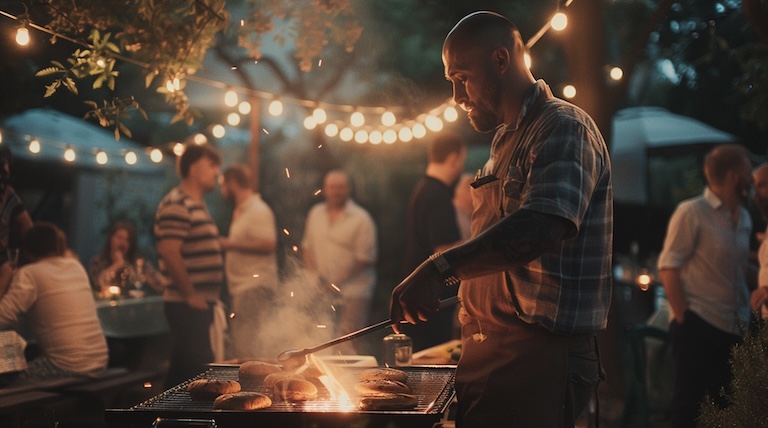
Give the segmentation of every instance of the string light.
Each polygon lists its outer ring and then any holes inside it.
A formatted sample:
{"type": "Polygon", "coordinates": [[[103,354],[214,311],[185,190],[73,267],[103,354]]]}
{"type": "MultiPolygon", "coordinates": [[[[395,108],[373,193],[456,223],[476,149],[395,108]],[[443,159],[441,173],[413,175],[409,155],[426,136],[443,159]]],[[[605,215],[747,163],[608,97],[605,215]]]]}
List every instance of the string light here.
{"type": "Polygon", "coordinates": [[[382,124],[385,126],[391,126],[395,124],[396,123],[396,119],[394,113],[387,111],[382,115],[381,120],[382,124]]]}
{"type": "Polygon", "coordinates": [[[418,139],[422,138],[426,135],[426,131],[427,131],[424,125],[420,123],[417,123],[413,125],[412,130],[413,137],[418,139]]]}
{"type": "Polygon", "coordinates": [[[193,142],[198,145],[201,145],[207,143],[208,139],[205,135],[201,133],[196,133],[193,138],[193,142]]]}
{"type": "Polygon", "coordinates": [[[105,165],[108,161],[108,157],[107,153],[102,150],[98,151],[95,158],[97,163],[101,165],[105,165]]]}
{"type": "Polygon", "coordinates": [[[25,46],[29,44],[30,40],[29,30],[26,26],[22,26],[17,28],[15,39],[16,43],[21,46],[25,46]]]}
{"type": "Polygon", "coordinates": [[[31,153],[36,154],[40,153],[41,149],[40,141],[36,139],[32,139],[29,144],[28,149],[31,153]]]}
{"type": "Polygon", "coordinates": [[[612,67],[610,70],[609,75],[612,80],[617,81],[622,79],[623,75],[623,70],[619,67],[612,67]]]}
{"type": "Polygon", "coordinates": [[[239,104],[238,109],[238,110],[241,114],[246,115],[250,113],[252,108],[251,104],[246,101],[244,101],[239,104]]]}
{"type": "Polygon", "coordinates": [[[356,132],[354,136],[355,141],[361,144],[366,142],[368,139],[368,132],[362,129],[356,132]]]}
{"type": "Polygon", "coordinates": [[[353,126],[358,127],[363,126],[365,122],[365,118],[363,114],[358,111],[356,111],[351,114],[350,119],[350,124],[353,126]]]}
{"type": "Polygon", "coordinates": [[[272,101],[271,101],[268,107],[268,112],[273,116],[278,116],[282,114],[283,110],[283,105],[281,101],[276,99],[272,101]]]}
{"type": "Polygon", "coordinates": [[[550,22],[551,28],[556,31],[561,31],[565,29],[568,23],[568,19],[566,14],[562,12],[557,12],[552,18],[550,22]]]}
{"type": "Polygon", "coordinates": [[[325,110],[321,108],[315,108],[312,114],[313,119],[315,120],[316,124],[321,124],[325,122],[327,120],[327,116],[325,110]]]}
{"type": "Polygon", "coordinates": [[[449,122],[455,122],[458,118],[458,112],[454,106],[449,106],[444,110],[443,115],[444,119],[449,122]]]}
{"type": "Polygon", "coordinates": [[[562,92],[564,97],[569,99],[575,97],[576,95],[576,88],[572,85],[568,84],[570,85],[565,85],[562,92]]]}
{"type": "Polygon", "coordinates": [[[345,127],[339,132],[339,136],[341,140],[346,142],[351,141],[354,137],[354,133],[351,128],[345,127]]]}
{"type": "Polygon", "coordinates": [[[162,151],[156,148],[155,148],[151,150],[150,155],[150,159],[155,163],[159,163],[163,160],[163,156],[162,151]]]}
{"type": "MultiPolygon", "coordinates": [[[[398,140],[406,142],[414,138],[423,138],[428,131],[438,132],[444,128],[446,122],[455,122],[460,116],[450,99],[415,120],[406,120],[396,127],[397,119],[391,108],[338,105],[324,103],[324,107],[315,107],[310,119],[305,119],[305,128],[314,130],[318,125],[326,123],[328,119],[327,108],[337,111],[353,111],[349,118],[349,125],[354,128],[361,128],[366,124],[365,114],[380,114],[382,129],[360,129],[355,131],[342,123],[327,124],[324,129],[326,135],[330,137],[337,136],[343,140],[359,140],[358,136],[365,135],[368,142],[381,141],[390,144],[398,140]]],[[[235,88],[227,84],[224,98],[225,104],[231,107],[236,106],[240,114],[247,115],[252,111],[252,105],[246,101],[238,103],[238,92],[247,93],[251,96],[270,100],[267,111],[273,116],[280,116],[284,110],[283,103],[276,95],[247,88],[235,88]]],[[[559,11],[541,28],[540,32],[525,43],[529,50],[548,29],[559,31],[567,27],[568,19],[565,13],[559,11]]],[[[224,83],[192,75],[188,76],[176,75],[167,80],[165,86],[169,92],[180,90],[187,79],[217,87],[225,87],[224,83]]],[[[22,25],[17,30],[29,36],[27,26],[73,42],[77,42],[30,22],[22,21],[22,25]]],[[[234,112],[227,116],[227,123],[235,127],[241,123],[241,117],[234,112]]],[[[212,128],[212,134],[217,138],[221,138],[227,133],[223,126],[217,125],[212,128]]],[[[295,103],[306,107],[319,105],[317,101],[292,99],[295,103]]],[[[612,80],[621,79],[623,72],[618,68],[612,68],[609,75],[612,80]]],[[[133,61],[118,54],[114,57],[148,68],[149,64],[133,61]]],[[[526,51],[525,60],[527,66],[531,68],[531,55],[526,51]]],[[[22,20],[1,10],[0,14],[13,19],[22,20]]],[[[568,7],[574,0],[565,0],[560,7],[568,7]]],[[[575,89],[571,86],[566,88],[575,97],[575,89]]],[[[162,153],[153,151],[158,159],[162,161],[162,153]]],[[[396,111],[404,108],[395,106],[396,111]]],[[[33,147],[30,142],[30,152],[33,147]]]]}
{"type": "Polygon", "coordinates": [[[303,124],[306,129],[308,130],[312,130],[316,128],[317,124],[316,119],[312,116],[307,116],[304,120],[303,124]]]}
{"type": "Polygon", "coordinates": [[[234,112],[231,112],[227,117],[227,123],[232,126],[236,126],[240,124],[241,118],[239,114],[234,112]]]}
{"type": "Polygon", "coordinates": [[[380,130],[375,130],[370,133],[368,137],[368,141],[372,144],[376,145],[381,143],[383,139],[383,136],[380,130]]]}
{"type": "Polygon", "coordinates": [[[125,162],[129,165],[134,165],[137,163],[138,159],[136,153],[132,151],[128,151],[125,155],[124,160],[125,158],[125,162]]]}
{"type": "Polygon", "coordinates": [[[173,147],[173,152],[177,157],[181,156],[184,152],[184,145],[181,143],[176,143],[173,147]]]}
{"type": "Polygon", "coordinates": [[[226,133],[225,127],[220,124],[217,124],[212,127],[211,132],[213,136],[220,139],[224,137],[226,133]]]}
{"type": "Polygon", "coordinates": [[[68,145],[64,152],[64,159],[69,162],[74,162],[76,159],[76,153],[72,147],[68,145]]]}
{"type": "Polygon", "coordinates": [[[335,123],[328,123],[325,128],[325,132],[326,136],[331,137],[335,137],[339,132],[338,124],[337,126],[335,123]]]}
{"type": "Polygon", "coordinates": [[[224,100],[225,104],[226,105],[230,107],[233,107],[238,104],[238,96],[237,94],[234,90],[230,89],[225,92],[224,100]]]}

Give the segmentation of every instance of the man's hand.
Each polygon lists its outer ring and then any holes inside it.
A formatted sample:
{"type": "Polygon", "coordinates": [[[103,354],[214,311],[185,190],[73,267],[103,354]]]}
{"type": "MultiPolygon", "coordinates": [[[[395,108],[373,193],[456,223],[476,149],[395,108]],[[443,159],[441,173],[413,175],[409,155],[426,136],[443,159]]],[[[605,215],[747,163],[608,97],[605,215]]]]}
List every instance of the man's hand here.
{"type": "Polygon", "coordinates": [[[195,293],[187,297],[186,301],[189,307],[195,309],[204,310],[208,309],[208,302],[200,295],[195,293]]]}
{"type": "Polygon", "coordinates": [[[768,302],[768,287],[764,286],[760,286],[752,292],[750,300],[750,306],[753,311],[760,311],[763,305],[768,302]]]}
{"type": "Polygon", "coordinates": [[[444,279],[435,265],[431,260],[427,260],[418,267],[393,290],[390,307],[390,317],[393,322],[393,330],[399,334],[400,330],[398,322],[404,320],[412,324],[422,321],[426,321],[439,307],[439,299],[442,289],[445,285],[444,279]]]}

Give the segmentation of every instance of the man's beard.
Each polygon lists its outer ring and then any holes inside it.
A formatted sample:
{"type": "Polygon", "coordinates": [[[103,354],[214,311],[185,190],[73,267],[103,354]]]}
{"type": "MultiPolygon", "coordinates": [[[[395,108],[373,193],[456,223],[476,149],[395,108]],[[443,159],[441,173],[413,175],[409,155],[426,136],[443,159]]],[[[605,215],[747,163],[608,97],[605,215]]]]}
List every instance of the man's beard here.
{"type": "Polygon", "coordinates": [[[479,102],[473,104],[474,106],[469,116],[470,122],[474,129],[482,133],[487,133],[494,130],[500,123],[498,116],[498,109],[501,101],[501,94],[499,90],[499,85],[493,82],[487,85],[479,102]]]}

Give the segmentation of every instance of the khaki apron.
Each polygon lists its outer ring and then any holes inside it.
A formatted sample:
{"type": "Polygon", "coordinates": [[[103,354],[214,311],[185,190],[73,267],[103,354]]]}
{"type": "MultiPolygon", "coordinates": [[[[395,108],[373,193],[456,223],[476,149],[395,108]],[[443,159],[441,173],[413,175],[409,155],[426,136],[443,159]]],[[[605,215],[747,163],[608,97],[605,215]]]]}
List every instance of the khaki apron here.
{"type": "MultiPolygon", "coordinates": [[[[457,427],[557,427],[570,426],[594,393],[600,371],[594,335],[565,336],[552,333],[542,327],[525,323],[515,316],[516,311],[506,314],[493,314],[494,319],[505,318],[503,325],[480,322],[468,314],[482,313],[500,302],[514,306],[514,297],[505,283],[505,273],[485,276],[462,282],[459,292],[462,304],[458,314],[462,325],[462,355],[456,372],[456,387],[458,399],[457,427]],[[471,292],[472,298],[464,300],[471,292]]],[[[471,191],[474,209],[472,216],[472,237],[476,236],[500,220],[505,215],[519,207],[503,207],[504,186],[508,174],[503,172],[500,179],[490,175],[475,182],[471,191]]],[[[524,122],[513,139],[506,142],[493,167],[495,173],[506,170],[513,151],[525,129],[524,122]]],[[[543,95],[532,109],[535,113],[543,103],[543,95]]]]}

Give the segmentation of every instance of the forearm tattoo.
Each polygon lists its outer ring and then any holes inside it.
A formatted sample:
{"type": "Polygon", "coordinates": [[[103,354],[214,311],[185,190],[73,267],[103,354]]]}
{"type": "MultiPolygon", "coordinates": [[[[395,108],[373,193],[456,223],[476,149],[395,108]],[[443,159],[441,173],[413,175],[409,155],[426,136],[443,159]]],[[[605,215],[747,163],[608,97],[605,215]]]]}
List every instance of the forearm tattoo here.
{"type": "Polygon", "coordinates": [[[467,279],[510,269],[527,263],[548,252],[557,252],[564,238],[575,227],[565,219],[552,215],[544,214],[528,210],[519,210],[503,219],[473,239],[444,253],[445,257],[460,279],[467,279]]]}

